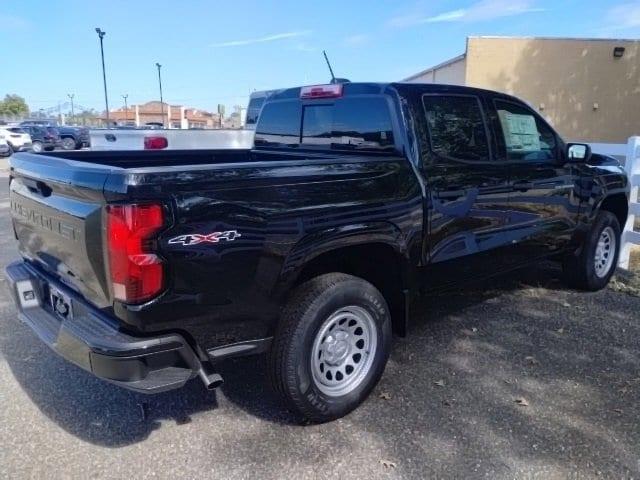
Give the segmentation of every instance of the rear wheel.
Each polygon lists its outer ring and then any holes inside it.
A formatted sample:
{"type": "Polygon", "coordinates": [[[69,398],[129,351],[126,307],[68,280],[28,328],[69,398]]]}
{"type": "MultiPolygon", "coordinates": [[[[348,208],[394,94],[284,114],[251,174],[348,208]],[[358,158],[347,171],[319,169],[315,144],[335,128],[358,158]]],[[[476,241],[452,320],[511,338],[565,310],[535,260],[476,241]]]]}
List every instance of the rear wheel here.
{"type": "Polygon", "coordinates": [[[605,287],[614,273],[618,262],[620,247],[620,225],[615,215],[607,211],[601,211],[597,215],[592,227],[586,236],[585,241],[578,255],[571,255],[566,258],[563,267],[565,278],[570,285],[577,288],[594,291],[605,287]]]}
{"type": "Polygon", "coordinates": [[[33,152],[37,153],[41,153],[44,149],[42,142],[38,141],[34,141],[32,144],[32,148],[33,152]]]}
{"type": "Polygon", "coordinates": [[[387,304],[378,290],[369,283],[357,277],[338,273],[320,275],[297,288],[283,312],[270,355],[270,372],[273,385],[290,408],[308,420],[315,422],[324,422],[344,416],[364,401],[381,377],[389,355],[391,338],[391,322],[387,304]]]}
{"type": "Polygon", "coordinates": [[[65,150],[72,150],[76,149],[76,142],[73,138],[67,137],[66,137],[62,139],[62,148],[65,150]]]}

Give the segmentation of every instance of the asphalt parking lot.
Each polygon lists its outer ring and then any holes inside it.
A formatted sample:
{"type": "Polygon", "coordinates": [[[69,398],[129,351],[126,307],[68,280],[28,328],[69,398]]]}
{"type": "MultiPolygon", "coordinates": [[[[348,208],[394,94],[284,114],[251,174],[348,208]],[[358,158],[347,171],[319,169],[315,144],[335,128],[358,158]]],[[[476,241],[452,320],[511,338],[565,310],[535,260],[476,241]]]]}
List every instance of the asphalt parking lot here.
{"type": "MultiPolygon", "coordinates": [[[[2,478],[391,478],[640,478],[640,300],[637,280],[627,276],[600,293],[581,293],[563,289],[556,266],[549,264],[457,293],[427,298],[416,312],[410,337],[395,340],[392,356],[381,383],[363,406],[343,420],[319,426],[300,426],[278,403],[265,381],[264,357],[232,361],[220,366],[226,385],[214,392],[206,392],[197,379],[181,390],[150,397],[131,393],[101,381],[56,357],[15,319],[15,310],[4,287],[0,291],[0,474],[2,478]]],[[[18,257],[8,215],[7,174],[0,166],[0,267],[18,257]]]]}

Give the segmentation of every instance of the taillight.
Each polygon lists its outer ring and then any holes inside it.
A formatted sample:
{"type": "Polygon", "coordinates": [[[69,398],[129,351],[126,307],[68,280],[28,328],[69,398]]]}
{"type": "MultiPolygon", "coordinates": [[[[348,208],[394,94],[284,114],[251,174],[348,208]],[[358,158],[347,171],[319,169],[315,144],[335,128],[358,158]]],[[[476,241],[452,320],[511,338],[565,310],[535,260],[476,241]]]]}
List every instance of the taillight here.
{"type": "Polygon", "coordinates": [[[343,90],[343,84],[330,84],[328,85],[322,85],[310,86],[302,87],[300,93],[300,98],[303,99],[330,98],[337,98],[342,96],[343,90]]]}
{"type": "Polygon", "coordinates": [[[144,149],[147,150],[164,149],[168,147],[168,141],[166,137],[160,136],[144,136],[144,149]]]}
{"type": "Polygon", "coordinates": [[[149,299],[158,294],[163,289],[164,272],[162,261],[151,249],[152,236],[164,226],[164,213],[161,205],[153,204],[135,204],[133,205],[111,205],[107,207],[107,230],[109,266],[113,292],[116,299],[128,303],[139,303],[149,299]]]}

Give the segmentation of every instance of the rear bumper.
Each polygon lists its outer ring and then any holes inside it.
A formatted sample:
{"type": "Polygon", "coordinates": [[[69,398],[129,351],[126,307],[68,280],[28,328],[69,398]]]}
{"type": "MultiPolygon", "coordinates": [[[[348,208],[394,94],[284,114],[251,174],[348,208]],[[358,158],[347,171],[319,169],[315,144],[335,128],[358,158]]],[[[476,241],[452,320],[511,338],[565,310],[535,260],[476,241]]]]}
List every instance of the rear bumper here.
{"type": "Polygon", "coordinates": [[[16,152],[23,152],[30,151],[32,147],[32,143],[31,142],[27,142],[20,145],[13,145],[13,150],[16,152]]]}
{"type": "Polygon", "coordinates": [[[150,337],[133,336],[120,330],[116,321],[89,304],[73,290],[26,262],[18,261],[6,267],[6,276],[9,288],[16,305],[19,319],[29,326],[39,338],[60,356],[98,377],[134,391],[145,393],[156,393],[181,387],[190,379],[202,372],[202,364],[191,347],[180,334],[166,334],[150,337]],[[50,284],[70,298],[73,308],[73,319],[63,319],[53,312],[48,300],[50,284]],[[18,286],[23,294],[33,287],[34,301],[29,302],[21,301],[18,286]]]}

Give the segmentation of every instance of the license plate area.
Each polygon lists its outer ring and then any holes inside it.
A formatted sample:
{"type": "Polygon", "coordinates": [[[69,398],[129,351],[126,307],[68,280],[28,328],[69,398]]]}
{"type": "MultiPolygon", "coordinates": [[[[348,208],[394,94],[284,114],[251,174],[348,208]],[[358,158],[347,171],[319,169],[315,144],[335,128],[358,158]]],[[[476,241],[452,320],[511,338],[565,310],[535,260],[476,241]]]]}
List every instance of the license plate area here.
{"type": "Polygon", "coordinates": [[[73,319],[73,305],[70,297],[66,295],[54,287],[50,286],[49,291],[50,304],[53,311],[55,315],[64,320],[73,319]]]}

